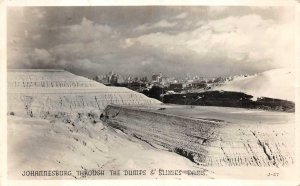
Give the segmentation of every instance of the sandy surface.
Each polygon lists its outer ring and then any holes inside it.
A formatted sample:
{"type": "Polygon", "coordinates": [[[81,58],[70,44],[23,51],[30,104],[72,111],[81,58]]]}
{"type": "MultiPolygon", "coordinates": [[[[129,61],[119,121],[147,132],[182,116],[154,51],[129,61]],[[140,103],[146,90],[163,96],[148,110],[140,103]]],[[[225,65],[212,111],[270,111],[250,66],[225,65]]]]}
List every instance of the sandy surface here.
{"type": "Polygon", "coordinates": [[[294,129],[292,121],[293,115],[282,113],[290,123],[281,120],[277,121],[272,119],[268,122],[268,117],[276,114],[273,112],[260,112],[254,110],[245,114],[243,109],[220,108],[216,107],[210,109],[193,108],[193,113],[188,109],[183,107],[172,107],[151,109],[142,107],[108,106],[104,113],[106,116],[106,122],[110,125],[153,145],[158,144],[199,164],[210,167],[221,167],[225,166],[238,167],[248,166],[251,167],[285,167],[294,164],[294,135],[293,133],[294,129]],[[202,118],[204,110],[210,113],[210,118],[202,118]],[[236,115],[241,115],[233,120],[229,118],[236,115]],[[245,115],[249,115],[241,120],[238,118],[245,115]],[[214,115],[219,115],[219,119],[215,119],[214,115]],[[199,117],[195,117],[197,111],[199,117]],[[184,110],[179,113],[180,108],[184,110]]]}
{"type": "Polygon", "coordinates": [[[63,70],[27,69],[8,70],[8,113],[20,116],[27,116],[39,118],[45,118],[49,115],[55,115],[63,113],[67,113],[69,114],[82,112],[86,113],[97,109],[99,113],[109,104],[123,104],[128,105],[137,104],[142,105],[161,104],[158,100],[153,99],[141,94],[123,87],[109,87],[97,82],[71,73],[63,70]]]}
{"type": "Polygon", "coordinates": [[[293,125],[295,121],[295,113],[276,112],[254,109],[239,108],[227,107],[205,106],[176,105],[168,104],[162,105],[137,106],[132,106],[132,108],[136,108],[145,110],[149,110],[154,112],[161,113],[172,114],[180,116],[186,116],[194,118],[204,119],[211,120],[218,120],[223,121],[227,123],[238,124],[270,124],[274,125],[279,124],[289,124],[293,125]]]}
{"type": "Polygon", "coordinates": [[[10,179],[126,179],[130,178],[145,179],[168,179],[172,178],[183,179],[214,179],[218,178],[223,179],[289,179],[293,177],[294,167],[290,166],[286,167],[251,167],[247,166],[235,167],[205,167],[197,165],[186,158],[177,154],[166,151],[162,146],[152,146],[142,141],[127,135],[120,131],[111,128],[101,123],[89,124],[77,123],[75,126],[57,121],[57,122],[40,119],[25,118],[10,116],[8,119],[8,174],[10,179]],[[73,176],[53,177],[25,177],[21,176],[24,170],[72,170],[73,176]],[[75,172],[79,170],[105,170],[105,176],[78,176],[75,172]],[[124,170],[147,170],[147,176],[124,176],[124,170]],[[159,174],[159,169],[164,170],[180,170],[185,172],[178,176],[159,174]],[[109,170],[121,170],[121,176],[111,176],[109,170]],[[190,170],[189,174],[198,172],[199,175],[186,175],[190,170]],[[150,175],[150,171],[154,169],[156,171],[154,175],[150,175]]]}
{"type": "Polygon", "coordinates": [[[293,69],[274,69],[262,73],[250,76],[244,77],[237,77],[232,81],[228,82],[223,85],[219,87],[216,87],[212,90],[219,90],[230,91],[243,92],[251,95],[257,97],[265,97],[274,98],[292,101],[295,101],[295,95],[294,91],[295,87],[295,74],[293,69]]]}
{"type": "MultiPolygon", "coordinates": [[[[95,169],[100,170],[137,170],[166,169],[203,170],[203,169],[183,157],[167,151],[154,148],[147,144],[130,137],[119,131],[106,126],[101,123],[91,124],[83,124],[78,123],[74,125],[60,122],[51,122],[47,120],[15,117],[8,117],[8,174],[10,178],[15,179],[72,179],[76,177],[25,177],[21,176],[23,171],[28,170],[72,170],[72,171],[88,169],[89,170],[95,169]]],[[[107,176],[91,176],[86,178],[91,179],[99,179],[103,178],[114,179],[115,177],[110,176],[107,171],[107,176]]],[[[75,174],[77,179],[84,178],[75,174]]],[[[137,178],[144,178],[148,176],[137,176],[137,178]]],[[[116,178],[126,178],[121,175],[116,178]]],[[[187,177],[183,175],[179,178],[187,177]]],[[[151,176],[152,179],[157,176],[151,176]]]]}

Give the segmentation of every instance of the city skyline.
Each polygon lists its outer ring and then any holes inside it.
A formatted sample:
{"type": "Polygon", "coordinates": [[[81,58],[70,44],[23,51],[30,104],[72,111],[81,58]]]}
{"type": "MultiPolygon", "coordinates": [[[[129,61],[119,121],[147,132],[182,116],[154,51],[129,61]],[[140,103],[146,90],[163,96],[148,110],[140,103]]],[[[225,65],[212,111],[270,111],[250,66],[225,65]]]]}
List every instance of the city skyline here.
{"type": "Polygon", "coordinates": [[[186,74],[208,76],[226,76],[244,74],[252,74],[275,68],[293,68],[294,44],[293,32],[294,20],[294,12],[292,8],[286,7],[225,7],[185,6],[174,7],[158,6],[140,7],[12,7],[8,9],[8,68],[54,68],[65,69],[79,75],[92,76],[103,74],[110,71],[118,71],[121,75],[131,74],[135,76],[150,76],[153,72],[157,73],[162,72],[168,76],[180,77],[186,74]]]}

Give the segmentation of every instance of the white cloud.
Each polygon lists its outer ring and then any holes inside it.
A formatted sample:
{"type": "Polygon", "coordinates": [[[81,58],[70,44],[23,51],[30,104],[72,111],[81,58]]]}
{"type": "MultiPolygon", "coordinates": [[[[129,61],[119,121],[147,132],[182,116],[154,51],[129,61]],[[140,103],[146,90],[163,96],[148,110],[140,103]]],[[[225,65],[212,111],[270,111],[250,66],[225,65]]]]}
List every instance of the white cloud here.
{"type": "Polygon", "coordinates": [[[60,35],[60,39],[64,41],[71,42],[76,42],[78,41],[87,42],[91,41],[96,40],[106,39],[116,37],[117,33],[112,30],[108,25],[104,25],[96,24],[92,21],[91,21],[84,17],[81,22],[80,24],[68,26],[63,27],[62,33],[60,35]]]}
{"type": "Polygon", "coordinates": [[[161,49],[169,53],[187,55],[192,52],[196,53],[199,56],[210,56],[214,55],[224,57],[236,63],[251,63],[254,65],[263,61],[266,63],[270,60],[274,67],[289,66],[291,65],[291,59],[293,55],[291,47],[293,46],[293,31],[290,24],[278,24],[272,20],[265,20],[257,15],[247,15],[239,17],[227,17],[227,18],[209,21],[204,25],[193,30],[173,35],[165,33],[153,33],[141,36],[131,40],[138,42],[143,45],[146,45],[161,49]]]}
{"type": "Polygon", "coordinates": [[[188,14],[186,12],[182,12],[184,13],[179,14],[174,18],[178,19],[182,19],[186,18],[188,14]]]}
{"type": "Polygon", "coordinates": [[[45,11],[37,8],[36,8],[32,10],[32,13],[39,19],[43,19],[45,17],[46,13],[45,11]]]}
{"type": "Polygon", "coordinates": [[[31,38],[34,40],[37,40],[41,38],[41,34],[37,34],[35,36],[34,34],[31,38]]]}
{"type": "MultiPolygon", "coordinates": [[[[107,12],[94,17],[89,14],[78,12],[65,12],[70,15],[77,15],[72,18],[73,25],[66,26],[64,20],[51,22],[60,18],[58,14],[43,8],[36,8],[42,12],[33,11],[35,8],[25,9],[23,14],[23,9],[17,12],[11,12],[10,30],[8,38],[9,67],[50,68],[63,68],[68,67],[84,74],[107,72],[116,68],[122,69],[123,73],[132,73],[165,71],[173,75],[179,75],[188,72],[206,75],[219,75],[239,73],[256,72],[263,68],[259,65],[264,65],[264,71],[274,67],[288,66],[293,60],[293,33],[290,20],[295,20],[293,9],[281,7],[263,10],[250,9],[240,10],[230,7],[208,7],[209,15],[205,14],[206,7],[185,7],[179,11],[171,9],[167,12],[168,8],[164,8],[157,17],[158,21],[154,22],[151,18],[142,19],[135,15],[128,20],[112,21],[113,13],[107,12]],[[49,17],[49,22],[41,19],[43,15],[49,17]],[[26,19],[29,14],[36,24],[32,24],[32,20],[26,19]],[[103,14],[108,17],[103,19],[103,14]]],[[[128,10],[124,15],[130,14],[128,10]]],[[[70,17],[66,15],[65,20],[70,17]]]]}
{"type": "Polygon", "coordinates": [[[36,48],[33,50],[32,57],[33,58],[36,60],[45,61],[50,59],[51,58],[51,54],[46,50],[44,49],[40,49],[36,48]]]}
{"type": "Polygon", "coordinates": [[[208,13],[211,14],[220,14],[226,11],[226,9],[227,11],[229,7],[223,6],[212,6],[208,8],[208,13]]]}
{"type": "Polygon", "coordinates": [[[135,41],[129,38],[126,38],[122,44],[121,45],[122,48],[127,48],[132,46],[135,42],[135,41]]]}
{"type": "Polygon", "coordinates": [[[12,68],[19,67],[26,68],[31,67],[35,67],[33,68],[40,67],[48,67],[53,65],[55,61],[53,56],[48,50],[41,48],[24,48],[16,47],[9,51],[10,53],[10,57],[8,65],[9,68],[14,67],[12,68]]]}
{"type": "Polygon", "coordinates": [[[68,59],[87,58],[91,58],[94,56],[100,56],[113,50],[113,47],[117,47],[113,43],[116,41],[112,41],[112,43],[107,43],[103,44],[100,40],[95,40],[87,43],[79,42],[67,43],[58,45],[50,49],[51,53],[61,57],[62,58],[68,59]]]}
{"type": "Polygon", "coordinates": [[[170,22],[167,20],[161,20],[161,21],[154,23],[149,23],[141,25],[137,27],[137,30],[141,31],[150,29],[165,28],[171,28],[173,27],[178,23],[174,22],[170,22]]]}
{"type": "Polygon", "coordinates": [[[154,24],[153,25],[154,28],[169,28],[174,26],[177,24],[174,22],[170,22],[166,20],[162,20],[154,24]]]}
{"type": "Polygon", "coordinates": [[[28,30],[24,30],[24,35],[26,39],[28,36],[28,30]]]}

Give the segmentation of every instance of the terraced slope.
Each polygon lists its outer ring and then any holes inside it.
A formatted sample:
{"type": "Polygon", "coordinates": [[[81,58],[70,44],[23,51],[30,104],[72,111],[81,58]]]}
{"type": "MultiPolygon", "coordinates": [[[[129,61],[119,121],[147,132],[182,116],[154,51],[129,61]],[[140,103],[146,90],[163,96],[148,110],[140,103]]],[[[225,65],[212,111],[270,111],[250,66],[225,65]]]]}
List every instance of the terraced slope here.
{"type": "Polygon", "coordinates": [[[246,113],[244,109],[227,108],[227,113],[221,110],[215,110],[215,113],[204,114],[204,116],[212,117],[212,119],[190,117],[191,113],[195,115],[201,116],[201,110],[190,109],[182,107],[179,113],[174,109],[163,106],[159,110],[118,106],[108,106],[104,112],[104,120],[110,125],[149,143],[154,146],[159,145],[188,158],[192,161],[205,166],[229,166],[276,167],[282,167],[294,164],[293,143],[293,114],[282,113],[282,117],[291,119],[291,123],[287,123],[279,121],[277,122],[266,118],[271,116],[275,113],[264,111],[252,111],[252,114],[246,113]],[[227,116],[233,117],[233,119],[227,116]],[[220,118],[221,120],[215,119],[220,118]]]}
{"type": "Polygon", "coordinates": [[[149,98],[139,93],[137,93],[126,88],[114,87],[108,87],[102,84],[63,70],[27,69],[16,69],[12,70],[8,70],[8,112],[12,115],[16,115],[45,118],[49,115],[53,115],[75,113],[83,112],[86,113],[98,110],[102,110],[109,104],[135,105],[154,104],[159,104],[160,102],[154,99],[149,98]]]}

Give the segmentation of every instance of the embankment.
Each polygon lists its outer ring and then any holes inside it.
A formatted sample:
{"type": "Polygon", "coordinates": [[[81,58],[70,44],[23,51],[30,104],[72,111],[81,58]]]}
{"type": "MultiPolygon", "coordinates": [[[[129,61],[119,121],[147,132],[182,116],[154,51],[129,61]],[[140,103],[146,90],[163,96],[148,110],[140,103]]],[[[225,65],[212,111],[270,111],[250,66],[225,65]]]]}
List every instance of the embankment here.
{"type": "Polygon", "coordinates": [[[260,167],[265,166],[286,166],[292,164],[294,160],[293,147],[293,136],[291,126],[287,124],[270,125],[264,124],[258,124],[246,125],[242,123],[238,124],[233,124],[220,121],[219,122],[180,116],[142,109],[120,106],[110,105],[104,110],[102,119],[113,127],[121,130],[126,133],[134,136],[154,146],[161,146],[169,150],[186,157],[196,163],[208,166],[256,166],[260,167]]]}

